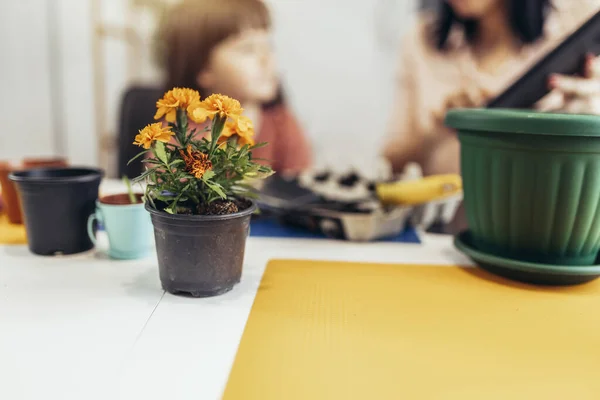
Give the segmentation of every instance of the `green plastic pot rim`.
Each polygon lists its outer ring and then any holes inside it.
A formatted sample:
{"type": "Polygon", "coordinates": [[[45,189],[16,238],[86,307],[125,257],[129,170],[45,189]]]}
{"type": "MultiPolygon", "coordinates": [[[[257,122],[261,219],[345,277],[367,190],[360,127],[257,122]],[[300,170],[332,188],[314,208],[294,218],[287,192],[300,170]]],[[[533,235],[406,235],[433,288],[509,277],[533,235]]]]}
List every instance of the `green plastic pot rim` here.
{"type": "Polygon", "coordinates": [[[176,214],[170,214],[164,211],[155,210],[147,201],[145,204],[145,209],[152,215],[164,220],[184,222],[197,222],[220,221],[224,221],[242,218],[255,212],[257,206],[255,202],[251,200],[251,205],[246,209],[235,213],[222,215],[198,215],[176,214]]]}
{"type": "Polygon", "coordinates": [[[445,121],[446,126],[462,131],[493,132],[511,134],[546,135],[573,137],[600,137],[600,116],[592,115],[556,113],[541,112],[529,110],[472,108],[474,109],[453,109],[446,114],[445,121]]]}

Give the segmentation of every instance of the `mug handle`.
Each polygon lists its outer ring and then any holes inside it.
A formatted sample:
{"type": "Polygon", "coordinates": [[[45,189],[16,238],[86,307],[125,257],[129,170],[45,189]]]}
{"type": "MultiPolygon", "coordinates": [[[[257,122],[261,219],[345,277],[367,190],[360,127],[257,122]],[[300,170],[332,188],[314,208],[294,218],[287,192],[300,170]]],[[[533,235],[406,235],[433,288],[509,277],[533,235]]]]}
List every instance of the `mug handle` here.
{"type": "Polygon", "coordinates": [[[87,232],[90,239],[94,245],[95,246],[97,245],[97,241],[93,230],[93,225],[94,221],[98,221],[98,222],[102,223],[102,220],[98,211],[99,210],[97,210],[88,217],[87,226],[87,232]]]}

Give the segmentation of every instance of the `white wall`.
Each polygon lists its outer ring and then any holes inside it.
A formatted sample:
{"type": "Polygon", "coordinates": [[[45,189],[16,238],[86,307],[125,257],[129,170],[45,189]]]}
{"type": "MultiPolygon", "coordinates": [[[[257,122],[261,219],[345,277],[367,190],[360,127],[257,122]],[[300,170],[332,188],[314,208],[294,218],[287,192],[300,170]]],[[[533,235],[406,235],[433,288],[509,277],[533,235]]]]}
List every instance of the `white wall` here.
{"type": "Polygon", "coordinates": [[[385,137],[394,87],[394,73],[399,45],[398,41],[413,14],[415,2],[408,0],[305,0],[301,1],[271,0],[275,24],[275,39],[286,90],[295,109],[314,144],[319,162],[334,167],[343,167],[350,163],[358,167],[369,168],[381,150],[385,137]]]}
{"type": "Polygon", "coordinates": [[[21,0],[12,2],[4,1],[0,2],[0,127],[0,159],[11,160],[18,160],[23,156],[47,156],[55,154],[53,131],[52,106],[50,95],[50,51],[48,38],[49,26],[47,15],[47,0],[21,0]]]}
{"type": "MultiPolygon", "coordinates": [[[[157,80],[158,72],[151,64],[149,44],[155,21],[152,13],[142,0],[97,0],[98,10],[93,9],[94,0],[23,0],[1,2],[0,32],[4,38],[19,37],[19,41],[1,40],[0,49],[4,56],[1,63],[2,88],[8,93],[15,93],[9,104],[5,96],[0,96],[5,103],[0,117],[0,158],[19,158],[24,155],[62,154],[75,164],[114,164],[115,160],[106,150],[98,158],[98,138],[109,144],[116,131],[119,103],[123,89],[134,79],[146,81],[157,80]],[[132,38],[144,48],[131,65],[132,45],[115,37],[128,21],[135,21],[132,38]],[[105,36],[100,45],[100,59],[93,56],[94,17],[113,31],[105,36]],[[95,87],[94,76],[104,75],[104,83],[95,87]],[[28,106],[32,92],[37,103],[33,110],[28,106]],[[22,148],[22,135],[28,136],[28,148],[22,148]],[[103,102],[97,107],[96,100],[102,98],[103,102]],[[97,97],[98,89],[104,96],[97,97]]],[[[269,0],[275,23],[275,42],[288,99],[313,142],[320,163],[340,165],[359,162],[360,166],[368,169],[383,144],[393,91],[393,74],[398,47],[398,39],[413,14],[415,0],[269,0]]]]}
{"type": "Polygon", "coordinates": [[[135,81],[147,80],[154,83],[158,79],[150,57],[149,42],[154,22],[149,16],[148,7],[134,7],[134,2],[126,0],[57,0],[56,17],[62,49],[60,75],[62,91],[59,96],[64,109],[64,130],[65,154],[72,163],[101,165],[112,177],[116,172],[116,137],[120,103],[123,92],[127,86],[135,81]]]}
{"type": "Polygon", "coordinates": [[[97,139],[95,125],[97,117],[94,106],[94,89],[92,47],[93,27],[91,23],[92,19],[91,1],[63,0],[48,0],[54,3],[53,9],[57,40],[59,44],[58,61],[59,69],[54,78],[57,82],[58,89],[54,94],[53,100],[58,104],[61,111],[61,125],[59,136],[62,143],[62,154],[67,157],[70,163],[78,165],[97,165],[98,161],[97,152],[97,139]]]}

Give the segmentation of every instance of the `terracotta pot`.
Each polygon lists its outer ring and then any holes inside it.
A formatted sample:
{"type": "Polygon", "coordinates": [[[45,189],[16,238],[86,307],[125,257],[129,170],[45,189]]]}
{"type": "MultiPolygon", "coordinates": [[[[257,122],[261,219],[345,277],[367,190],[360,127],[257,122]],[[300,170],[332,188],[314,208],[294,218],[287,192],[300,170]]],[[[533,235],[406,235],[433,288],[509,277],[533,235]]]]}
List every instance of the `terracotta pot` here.
{"type": "Polygon", "coordinates": [[[62,157],[50,157],[46,158],[40,157],[42,158],[24,158],[22,164],[24,169],[39,168],[59,168],[68,166],[66,159],[62,157]]]}
{"type": "MultiPolygon", "coordinates": [[[[99,199],[100,203],[110,205],[130,205],[132,204],[129,197],[129,194],[113,194],[115,195],[104,196],[99,199]]],[[[134,193],[137,203],[133,204],[139,204],[143,203],[142,198],[143,200],[143,194],[139,193],[134,193]]]]}
{"type": "Polygon", "coordinates": [[[9,163],[4,162],[0,162],[0,186],[2,190],[2,198],[3,208],[7,215],[9,222],[15,224],[22,224],[22,216],[20,204],[15,185],[8,178],[9,174],[13,169],[9,163]]]}

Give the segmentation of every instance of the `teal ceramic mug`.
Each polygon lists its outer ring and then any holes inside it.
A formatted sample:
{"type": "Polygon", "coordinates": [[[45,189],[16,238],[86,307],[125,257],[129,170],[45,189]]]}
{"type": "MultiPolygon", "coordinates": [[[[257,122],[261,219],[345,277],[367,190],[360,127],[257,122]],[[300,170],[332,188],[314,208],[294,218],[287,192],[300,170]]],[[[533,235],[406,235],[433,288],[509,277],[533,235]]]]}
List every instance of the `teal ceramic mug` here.
{"type": "Polygon", "coordinates": [[[136,195],[139,203],[131,204],[128,194],[119,194],[103,197],[97,201],[95,212],[89,217],[87,225],[89,238],[97,245],[94,230],[95,220],[103,226],[107,234],[109,242],[108,256],[115,259],[137,259],[146,257],[153,252],[153,229],[150,216],[141,201],[141,195],[136,195]]]}

